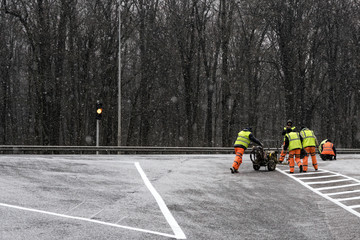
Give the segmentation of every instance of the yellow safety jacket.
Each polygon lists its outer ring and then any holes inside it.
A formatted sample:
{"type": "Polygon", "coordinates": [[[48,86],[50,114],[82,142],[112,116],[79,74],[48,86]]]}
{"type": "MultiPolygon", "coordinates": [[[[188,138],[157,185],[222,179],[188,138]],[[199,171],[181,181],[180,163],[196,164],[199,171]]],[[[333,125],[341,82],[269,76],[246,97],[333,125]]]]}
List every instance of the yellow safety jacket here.
{"type": "MultiPolygon", "coordinates": [[[[295,127],[291,127],[291,130],[294,131],[296,127],[294,126],[295,127]]],[[[287,128],[288,127],[284,127],[284,131],[286,132],[287,128]]],[[[285,140],[285,135],[284,137],[284,142],[285,140]]]]}
{"type": "Polygon", "coordinates": [[[315,147],[316,145],[316,139],[313,131],[312,131],[308,129],[303,129],[305,130],[301,130],[300,135],[303,139],[303,140],[302,144],[304,148],[307,147],[315,147]]]}
{"type": "Polygon", "coordinates": [[[290,151],[296,149],[301,149],[302,147],[302,146],[299,133],[297,132],[289,132],[291,133],[287,133],[286,136],[287,136],[289,141],[289,145],[288,150],[290,151]]]}
{"type": "Polygon", "coordinates": [[[234,144],[234,147],[239,147],[241,145],[245,147],[246,148],[248,147],[250,143],[250,140],[249,135],[252,133],[249,131],[243,131],[245,130],[238,132],[238,136],[234,144]]]}

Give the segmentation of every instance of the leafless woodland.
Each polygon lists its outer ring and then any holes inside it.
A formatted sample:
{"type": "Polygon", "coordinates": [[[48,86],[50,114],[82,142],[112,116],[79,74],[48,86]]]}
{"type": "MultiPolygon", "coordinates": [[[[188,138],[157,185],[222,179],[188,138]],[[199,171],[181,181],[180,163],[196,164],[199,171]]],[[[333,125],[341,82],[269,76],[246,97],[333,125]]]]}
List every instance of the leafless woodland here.
{"type": "Polygon", "coordinates": [[[121,83],[121,141],[123,145],[153,146],[232,146],[238,131],[249,126],[253,128],[255,136],[269,146],[281,144],[281,132],[287,120],[291,119],[297,127],[306,126],[314,130],[319,140],[331,138],[338,147],[360,147],[359,119],[360,113],[360,1],[354,0],[131,0],[0,0],[0,144],[79,145],[94,145],[96,127],[95,106],[97,99],[103,103],[104,111],[100,126],[100,145],[117,145],[118,121],[118,84],[121,83]],[[117,72],[121,65],[121,79],[117,72]],[[119,21],[121,40],[119,44],[119,21]],[[119,46],[121,50],[119,65],[119,46]]]}

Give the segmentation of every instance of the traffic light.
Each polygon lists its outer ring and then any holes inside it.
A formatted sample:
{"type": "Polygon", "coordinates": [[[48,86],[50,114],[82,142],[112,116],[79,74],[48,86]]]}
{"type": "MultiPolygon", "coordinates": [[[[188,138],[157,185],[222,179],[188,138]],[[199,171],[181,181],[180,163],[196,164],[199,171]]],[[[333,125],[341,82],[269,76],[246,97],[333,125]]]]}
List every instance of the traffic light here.
{"type": "Polygon", "coordinates": [[[97,101],[96,106],[96,118],[97,120],[101,120],[102,116],[103,109],[102,107],[102,103],[99,102],[101,101],[97,101]]]}

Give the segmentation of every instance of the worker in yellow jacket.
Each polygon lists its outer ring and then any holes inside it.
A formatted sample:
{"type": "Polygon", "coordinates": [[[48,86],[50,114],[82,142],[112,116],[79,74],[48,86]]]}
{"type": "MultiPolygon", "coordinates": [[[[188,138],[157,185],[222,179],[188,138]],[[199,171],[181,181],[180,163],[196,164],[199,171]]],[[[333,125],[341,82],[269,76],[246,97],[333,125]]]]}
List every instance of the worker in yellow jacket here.
{"type": "Polygon", "coordinates": [[[301,138],[299,133],[294,131],[291,131],[291,129],[288,129],[286,134],[285,136],[285,140],[284,151],[289,150],[289,161],[290,173],[294,173],[294,172],[295,162],[297,163],[300,173],[303,171],[303,168],[300,157],[300,153],[302,148],[301,138]],[[295,161],[294,163],[294,158],[295,156],[295,161]]]}
{"type": "MultiPolygon", "coordinates": [[[[293,125],[293,124],[292,120],[288,120],[287,123],[282,132],[283,137],[284,135],[284,140],[283,147],[285,143],[285,136],[286,134],[288,129],[290,129],[290,131],[295,131],[296,127],[294,126],[293,125]]],[[[287,153],[287,151],[283,148],[280,154],[279,162],[282,163],[284,160],[287,153]]]]}
{"type": "Polygon", "coordinates": [[[252,132],[252,128],[248,127],[239,132],[236,140],[234,144],[235,152],[236,156],[231,168],[230,167],[231,173],[238,173],[238,170],[242,162],[242,159],[244,152],[248,147],[250,143],[250,142],[254,142],[259,145],[263,146],[261,142],[253,136],[252,132]]]}
{"type": "Polygon", "coordinates": [[[318,170],[318,166],[316,156],[316,146],[319,145],[316,137],[313,131],[305,127],[302,127],[300,133],[301,138],[303,147],[306,152],[306,154],[303,159],[303,171],[306,172],[307,172],[308,168],[308,157],[310,153],[312,160],[312,162],[313,166],[316,172],[318,170]]]}

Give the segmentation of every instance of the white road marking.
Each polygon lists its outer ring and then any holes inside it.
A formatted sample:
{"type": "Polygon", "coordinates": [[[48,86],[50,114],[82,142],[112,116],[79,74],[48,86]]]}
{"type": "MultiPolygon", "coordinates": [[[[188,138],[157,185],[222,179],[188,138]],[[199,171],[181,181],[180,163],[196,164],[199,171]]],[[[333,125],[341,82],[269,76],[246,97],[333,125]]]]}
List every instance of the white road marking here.
{"type": "MultiPolygon", "coordinates": [[[[327,170],[323,170],[323,172],[329,172],[327,173],[337,174],[347,179],[347,181],[350,180],[357,182],[356,184],[350,184],[341,186],[337,186],[322,188],[315,188],[311,186],[307,183],[296,177],[292,174],[290,174],[285,171],[278,168],[276,168],[276,170],[289,177],[293,179],[310,190],[314,192],[328,200],[336,204],[351,213],[358,217],[360,217],[360,212],[354,210],[354,208],[356,208],[360,207],[360,205],[347,206],[336,199],[333,198],[328,195],[321,192],[319,191],[322,191],[320,190],[341,188],[347,186],[355,186],[360,185],[360,181],[356,179],[340,174],[331,172],[327,170]]],[[[298,174],[295,175],[305,174],[304,175],[307,173],[302,173],[298,174]]]]}
{"type": "Polygon", "coordinates": [[[327,187],[317,188],[317,190],[327,190],[339,188],[344,188],[348,187],[359,186],[360,184],[360,183],[357,183],[353,184],[342,185],[327,187]]]}
{"type": "MultiPolygon", "coordinates": [[[[184,233],[176,221],[167,207],[164,201],[160,195],[153,186],[142,169],[139,163],[135,162],[121,161],[123,163],[129,163],[134,164],[141,176],[143,181],[154,197],[163,214],[175,234],[173,235],[159,232],[155,231],[138,228],[121,225],[117,224],[119,222],[125,218],[124,217],[117,221],[117,223],[113,223],[105,222],[89,218],[80,217],[57,213],[19,206],[4,203],[0,203],[0,206],[5,207],[21,210],[39,213],[65,218],[69,219],[78,220],[110,226],[125,229],[157,235],[171,238],[182,239],[187,239],[184,233]]],[[[69,210],[69,211],[74,209],[86,202],[84,201],[79,204],[69,210]]],[[[103,209],[92,216],[93,217],[100,213],[103,209]]]]}
{"type": "Polygon", "coordinates": [[[324,194],[330,196],[339,195],[353,193],[360,192],[360,190],[354,190],[352,191],[346,191],[342,192],[328,193],[324,194]]]}
{"type": "Polygon", "coordinates": [[[124,219],[128,217],[129,216],[125,216],[123,217],[116,222],[116,224],[117,224],[124,219]]]}
{"type": "Polygon", "coordinates": [[[91,216],[90,219],[92,219],[97,215],[103,211],[105,210],[103,209],[101,209],[101,210],[91,216]]]}
{"type": "Polygon", "coordinates": [[[324,184],[333,183],[347,181],[351,181],[351,179],[339,179],[335,180],[331,180],[319,182],[305,182],[308,184],[324,184]]]}
{"type": "Polygon", "coordinates": [[[319,179],[326,178],[337,177],[340,175],[336,174],[335,174],[333,175],[320,176],[314,177],[304,177],[298,178],[302,180],[313,179],[319,179]]]}
{"type": "Polygon", "coordinates": [[[342,201],[355,200],[360,199],[360,196],[355,196],[357,197],[343,198],[338,198],[335,200],[342,201]]]}
{"type": "Polygon", "coordinates": [[[85,203],[85,199],[84,201],[77,205],[69,209],[66,213],[70,212],[80,206],[85,203]]]}
{"type": "Polygon", "coordinates": [[[95,223],[114,227],[137,231],[141,232],[154,234],[172,238],[175,238],[176,236],[168,234],[143,229],[126,226],[96,220],[87,218],[73,216],[61,214],[40,210],[29,208],[18,206],[8,204],[0,203],[0,206],[12,208],[22,210],[39,213],[70,219],[78,220],[95,223]]]}
{"type": "Polygon", "coordinates": [[[177,239],[186,239],[186,237],[184,233],[174,218],[163,200],[160,195],[153,186],[142,169],[139,163],[137,162],[136,161],[135,165],[139,172],[145,184],[148,188],[154,197],[160,208],[164,216],[168,222],[174,233],[177,239]]]}

